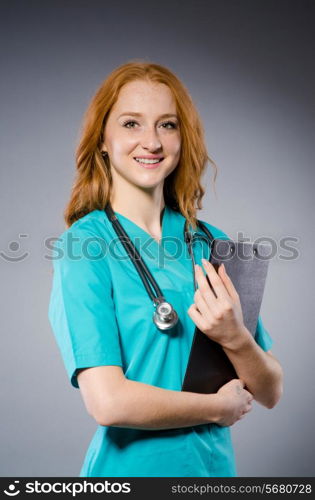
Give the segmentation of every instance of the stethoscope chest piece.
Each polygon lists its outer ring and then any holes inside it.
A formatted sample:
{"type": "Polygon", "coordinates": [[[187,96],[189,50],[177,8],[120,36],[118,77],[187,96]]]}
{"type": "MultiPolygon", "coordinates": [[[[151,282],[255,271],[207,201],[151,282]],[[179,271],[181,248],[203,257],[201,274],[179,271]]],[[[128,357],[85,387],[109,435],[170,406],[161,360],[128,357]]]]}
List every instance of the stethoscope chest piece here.
{"type": "Polygon", "coordinates": [[[178,316],[176,312],[173,308],[171,304],[165,301],[158,303],[155,311],[153,315],[153,320],[156,326],[161,330],[165,330],[169,329],[173,327],[177,324],[178,320],[178,316]]]}

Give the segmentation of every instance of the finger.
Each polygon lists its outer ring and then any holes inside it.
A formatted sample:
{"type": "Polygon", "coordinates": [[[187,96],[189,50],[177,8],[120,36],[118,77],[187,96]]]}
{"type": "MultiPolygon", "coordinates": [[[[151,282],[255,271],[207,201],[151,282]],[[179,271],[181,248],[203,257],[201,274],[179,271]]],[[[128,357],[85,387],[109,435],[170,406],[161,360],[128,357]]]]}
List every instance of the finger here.
{"type": "Polygon", "coordinates": [[[201,295],[200,289],[197,289],[194,296],[194,300],[197,307],[200,313],[206,318],[210,316],[211,318],[213,312],[209,306],[202,294],[201,295]]]}
{"type": "Polygon", "coordinates": [[[187,311],[188,314],[196,325],[201,331],[206,330],[207,326],[206,322],[205,322],[203,317],[196,307],[196,304],[192,304],[187,311]]]}
{"type": "Polygon", "coordinates": [[[254,399],[252,394],[248,391],[245,389],[246,394],[249,401],[252,401],[254,399]]]}
{"type": "Polygon", "coordinates": [[[244,416],[248,413],[250,412],[251,408],[245,407],[242,412],[241,415],[244,416]]]}
{"type": "Polygon", "coordinates": [[[219,266],[218,273],[222,280],[230,296],[235,299],[239,296],[235,288],[231,279],[227,273],[224,265],[223,263],[219,266]]]}
{"type": "Polygon", "coordinates": [[[244,381],[240,379],[238,379],[238,381],[236,385],[236,386],[240,393],[243,393],[245,385],[244,381]]]}
{"type": "Polygon", "coordinates": [[[213,311],[216,306],[216,302],[217,298],[215,294],[211,288],[203,271],[201,267],[197,264],[195,266],[195,271],[196,279],[198,284],[198,288],[211,308],[212,308],[213,311]]]}
{"type": "Polygon", "coordinates": [[[197,280],[198,284],[198,288],[204,300],[213,314],[214,315],[219,314],[219,305],[218,300],[214,291],[211,287],[208,280],[207,275],[205,275],[201,266],[197,265],[195,267],[197,280]]]}
{"type": "Polygon", "coordinates": [[[245,384],[243,380],[242,379],[234,378],[236,379],[232,379],[231,382],[233,381],[236,385],[241,386],[242,390],[245,386],[245,384]]]}
{"type": "Polygon", "coordinates": [[[217,297],[218,298],[229,298],[229,295],[224,283],[223,282],[220,275],[217,273],[214,267],[210,262],[205,259],[202,259],[202,262],[206,271],[207,275],[217,297]]]}

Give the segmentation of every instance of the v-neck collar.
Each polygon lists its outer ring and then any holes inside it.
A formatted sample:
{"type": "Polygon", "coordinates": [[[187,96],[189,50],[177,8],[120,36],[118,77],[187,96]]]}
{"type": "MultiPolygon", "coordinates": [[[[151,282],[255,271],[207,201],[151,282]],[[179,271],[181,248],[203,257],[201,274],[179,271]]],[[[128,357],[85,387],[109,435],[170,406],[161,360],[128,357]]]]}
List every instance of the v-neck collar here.
{"type": "Polygon", "coordinates": [[[165,205],[162,216],[161,227],[161,238],[159,242],[146,231],[130,219],[116,211],[114,212],[120,222],[123,226],[129,237],[136,238],[141,245],[145,244],[156,247],[161,250],[167,250],[167,239],[173,237],[179,238],[181,242],[183,240],[185,219],[180,213],[173,210],[167,205],[165,205]]]}
{"type": "MultiPolygon", "coordinates": [[[[167,271],[160,275],[156,274],[160,280],[160,287],[164,282],[164,288],[176,286],[180,283],[181,289],[185,289],[194,292],[192,276],[192,262],[184,236],[185,217],[180,213],[165,205],[161,223],[162,227],[162,235],[159,243],[147,232],[130,219],[116,211],[114,212],[118,220],[123,227],[128,236],[139,252],[142,258],[153,272],[158,273],[159,270],[167,271]]],[[[117,236],[115,230],[105,214],[106,223],[111,229],[112,234],[117,236]]],[[[120,244],[117,250],[125,256],[126,251],[120,244]]]]}
{"type": "Polygon", "coordinates": [[[119,221],[123,226],[129,237],[130,236],[136,237],[141,239],[141,243],[145,243],[148,241],[154,243],[160,247],[163,246],[163,238],[165,237],[165,233],[167,224],[167,214],[168,208],[166,204],[162,213],[161,230],[162,228],[161,234],[161,238],[160,243],[149,233],[137,224],[127,217],[122,214],[118,212],[113,210],[119,221]]]}

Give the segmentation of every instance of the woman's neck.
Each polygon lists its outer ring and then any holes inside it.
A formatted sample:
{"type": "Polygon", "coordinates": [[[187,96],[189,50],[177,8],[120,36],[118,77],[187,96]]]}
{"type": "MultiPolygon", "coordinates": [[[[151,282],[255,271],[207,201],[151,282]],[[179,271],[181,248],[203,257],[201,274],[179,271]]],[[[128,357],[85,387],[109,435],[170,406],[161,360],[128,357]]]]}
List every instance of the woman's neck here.
{"type": "Polygon", "coordinates": [[[129,219],[150,234],[154,239],[159,240],[161,239],[162,227],[162,222],[161,217],[165,204],[163,194],[159,197],[156,192],[154,197],[142,191],[134,197],[126,194],[127,193],[119,193],[119,196],[113,196],[110,203],[113,210],[123,215],[129,219]]]}

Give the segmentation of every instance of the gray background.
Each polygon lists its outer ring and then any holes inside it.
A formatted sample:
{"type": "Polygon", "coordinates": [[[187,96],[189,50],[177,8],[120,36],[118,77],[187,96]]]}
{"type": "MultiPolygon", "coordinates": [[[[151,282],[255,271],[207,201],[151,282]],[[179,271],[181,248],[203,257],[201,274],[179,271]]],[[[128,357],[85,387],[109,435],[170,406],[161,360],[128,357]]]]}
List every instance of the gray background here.
{"type": "Polygon", "coordinates": [[[252,239],[264,236],[279,241],[288,236],[297,238],[298,259],[286,260],[280,258],[281,248],[271,262],[261,313],[266,327],[275,341],[273,350],[285,369],[285,391],[281,402],[271,411],[256,403],[250,415],[232,428],[239,476],[314,476],[314,327],[313,323],[314,189],[314,1],[246,0],[129,2],[80,0],[72,1],[1,1],[1,135],[1,257],[1,418],[0,475],[5,476],[77,476],[96,425],[86,412],[79,391],[70,387],[48,320],[47,313],[52,279],[50,253],[45,247],[45,238],[59,236],[64,229],[62,215],[74,176],[74,157],[82,116],[90,99],[103,79],[117,66],[133,58],[141,58],[167,66],[177,74],[188,88],[204,122],[209,153],[220,167],[215,195],[211,187],[211,167],[205,179],[206,193],[199,217],[219,227],[235,238],[239,230],[252,239]]]}

